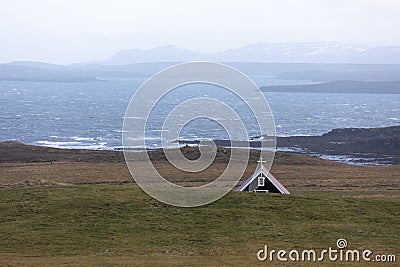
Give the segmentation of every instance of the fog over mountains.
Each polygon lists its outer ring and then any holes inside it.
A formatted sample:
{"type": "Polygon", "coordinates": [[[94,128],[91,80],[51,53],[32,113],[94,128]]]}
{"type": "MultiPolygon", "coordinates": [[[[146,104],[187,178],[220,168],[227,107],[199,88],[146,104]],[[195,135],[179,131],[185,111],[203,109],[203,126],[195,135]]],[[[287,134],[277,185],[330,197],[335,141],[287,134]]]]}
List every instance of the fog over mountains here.
{"type": "Polygon", "coordinates": [[[90,82],[114,79],[131,79],[132,77],[144,79],[165,68],[180,62],[195,61],[204,61],[221,62],[236,68],[256,80],[265,91],[286,92],[382,93],[400,94],[400,46],[384,47],[366,47],[330,42],[326,43],[274,43],[254,44],[218,53],[203,53],[185,50],[172,46],[163,46],[148,50],[133,49],[119,52],[110,58],[102,61],[61,65],[30,61],[18,61],[0,64],[0,81],[68,82],[90,82]],[[315,86],[311,83],[320,83],[315,86]]]}
{"type": "Polygon", "coordinates": [[[219,53],[202,53],[178,48],[174,46],[162,46],[147,50],[134,49],[121,51],[117,53],[109,59],[97,62],[98,64],[113,65],[120,65],[133,63],[154,62],[189,61],[203,60],[219,62],[244,62],[297,63],[345,63],[368,64],[400,64],[400,46],[392,46],[378,47],[350,45],[336,42],[310,42],[308,43],[270,43],[252,44],[242,47],[234,49],[230,49],[219,53]]]}

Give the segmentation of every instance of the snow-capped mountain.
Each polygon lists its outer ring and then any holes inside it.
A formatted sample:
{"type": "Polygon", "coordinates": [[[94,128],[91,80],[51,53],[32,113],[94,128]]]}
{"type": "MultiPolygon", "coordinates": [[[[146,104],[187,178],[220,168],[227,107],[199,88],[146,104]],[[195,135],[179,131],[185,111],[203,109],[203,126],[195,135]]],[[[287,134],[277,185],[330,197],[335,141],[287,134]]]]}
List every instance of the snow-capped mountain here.
{"type": "Polygon", "coordinates": [[[270,62],[293,63],[358,63],[362,64],[366,63],[379,64],[400,64],[400,46],[377,47],[365,46],[359,46],[333,42],[311,42],[309,43],[270,43],[252,44],[239,48],[227,50],[219,53],[207,54],[178,48],[174,46],[164,46],[155,48],[148,50],[141,50],[137,49],[131,50],[127,50],[119,52],[109,59],[98,63],[112,65],[142,62],[166,62],[203,60],[207,60],[221,62],[270,62]]]}
{"type": "Polygon", "coordinates": [[[364,52],[369,48],[349,45],[338,43],[264,43],[262,44],[254,44],[239,48],[225,51],[225,52],[219,54],[220,60],[235,60],[242,61],[245,56],[247,61],[278,62],[332,62],[338,60],[343,60],[352,55],[364,52]]]}

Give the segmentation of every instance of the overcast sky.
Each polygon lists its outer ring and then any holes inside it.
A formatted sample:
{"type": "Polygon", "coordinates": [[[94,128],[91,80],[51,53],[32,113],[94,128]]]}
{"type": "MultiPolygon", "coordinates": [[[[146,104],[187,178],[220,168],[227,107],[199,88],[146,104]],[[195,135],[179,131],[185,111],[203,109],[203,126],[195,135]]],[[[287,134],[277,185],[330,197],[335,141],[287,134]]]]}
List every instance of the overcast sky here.
{"type": "Polygon", "coordinates": [[[400,0],[244,0],[240,1],[202,0],[195,1],[185,0],[135,0],[0,0],[0,62],[19,60],[31,60],[65,64],[75,62],[93,61],[109,58],[117,51],[136,48],[147,49],[163,45],[174,45],[182,48],[205,52],[216,52],[253,43],[270,42],[292,42],[333,41],[365,45],[400,45],[400,0]]]}

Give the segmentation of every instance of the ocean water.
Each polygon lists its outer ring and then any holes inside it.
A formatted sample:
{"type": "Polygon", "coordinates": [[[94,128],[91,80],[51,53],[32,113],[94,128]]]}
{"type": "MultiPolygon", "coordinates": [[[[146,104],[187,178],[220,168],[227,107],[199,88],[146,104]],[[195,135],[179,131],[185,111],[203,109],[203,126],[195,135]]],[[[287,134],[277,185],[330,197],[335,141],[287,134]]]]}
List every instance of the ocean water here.
{"type": "MultiPolygon", "coordinates": [[[[126,108],[135,91],[145,78],[141,77],[136,79],[116,79],[84,83],[13,82],[7,81],[0,81],[0,141],[18,141],[29,144],[66,148],[105,149],[121,148],[122,124],[126,108]]],[[[336,128],[362,127],[367,128],[400,125],[400,95],[342,94],[292,93],[280,93],[268,92],[264,94],[270,105],[275,120],[277,136],[319,135],[336,128]]],[[[159,147],[162,123],[166,116],[177,104],[194,97],[211,97],[225,102],[241,115],[244,121],[250,136],[256,136],[259,132],[255,121],[247,107],[232,94],[223,89],[211,86],[195,85],[175,90],[163,98],[156,106],[148,121],[145,144],[149,147],[159,147]]],[[[200,119],[189,123],[181,132],[180,139],[227,138],[227,133],[221,126],[212,121],[200,119]]],[[[262,85],[281,82],[257,76],[256,83],[262,85]]]]}

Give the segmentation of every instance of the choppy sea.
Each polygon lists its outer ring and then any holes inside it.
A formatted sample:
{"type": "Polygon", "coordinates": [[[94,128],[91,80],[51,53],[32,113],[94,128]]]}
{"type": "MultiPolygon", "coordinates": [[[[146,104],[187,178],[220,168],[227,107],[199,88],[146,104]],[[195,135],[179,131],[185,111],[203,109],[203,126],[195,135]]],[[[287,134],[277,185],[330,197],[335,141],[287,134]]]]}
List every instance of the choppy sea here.
{"type": "MultiPolygon", "coordinates": [[[[28,82],[0,81],[0,141],[17,141],[30,144],[64,148],[107,149],[121,149],[122,124],[126,109],[133,94],[146,77],[139,77],[130,79],[104,79],[100,81],[81,83],[28,82]]],[[[396,95],[381,94],[377,95],[369,94],[300,93],[287,93],[265,92],[264,95],[269,104],[274,117],[277,136],[320,135],[336,128],[360,127],[365,128],[400,125],[400,94],[396,95]]],[[[218,99],[233,107],[244,120],[249,136],[257,136],[258,132],[254,121],[242,102],[231,93],[215,86],[199,85],[189,85],[173,91],[158,102],[149,120],[146,135],[146,145],[151,148],[160,147],[160,135],[163,120],[174,107],[183,101],[196,97],[208,97],[218,99]]],[[[201,119],[193,121],[182,129],[180,139],[227,139],[227,132],[213,121],[201,119]]],[[[254,79],[258,85],[278,84],[289,83],[265,77],[259,76],[254,79]]],[[[301,83],[305,81],[289,81],[293,83],[301,83]]]]}

